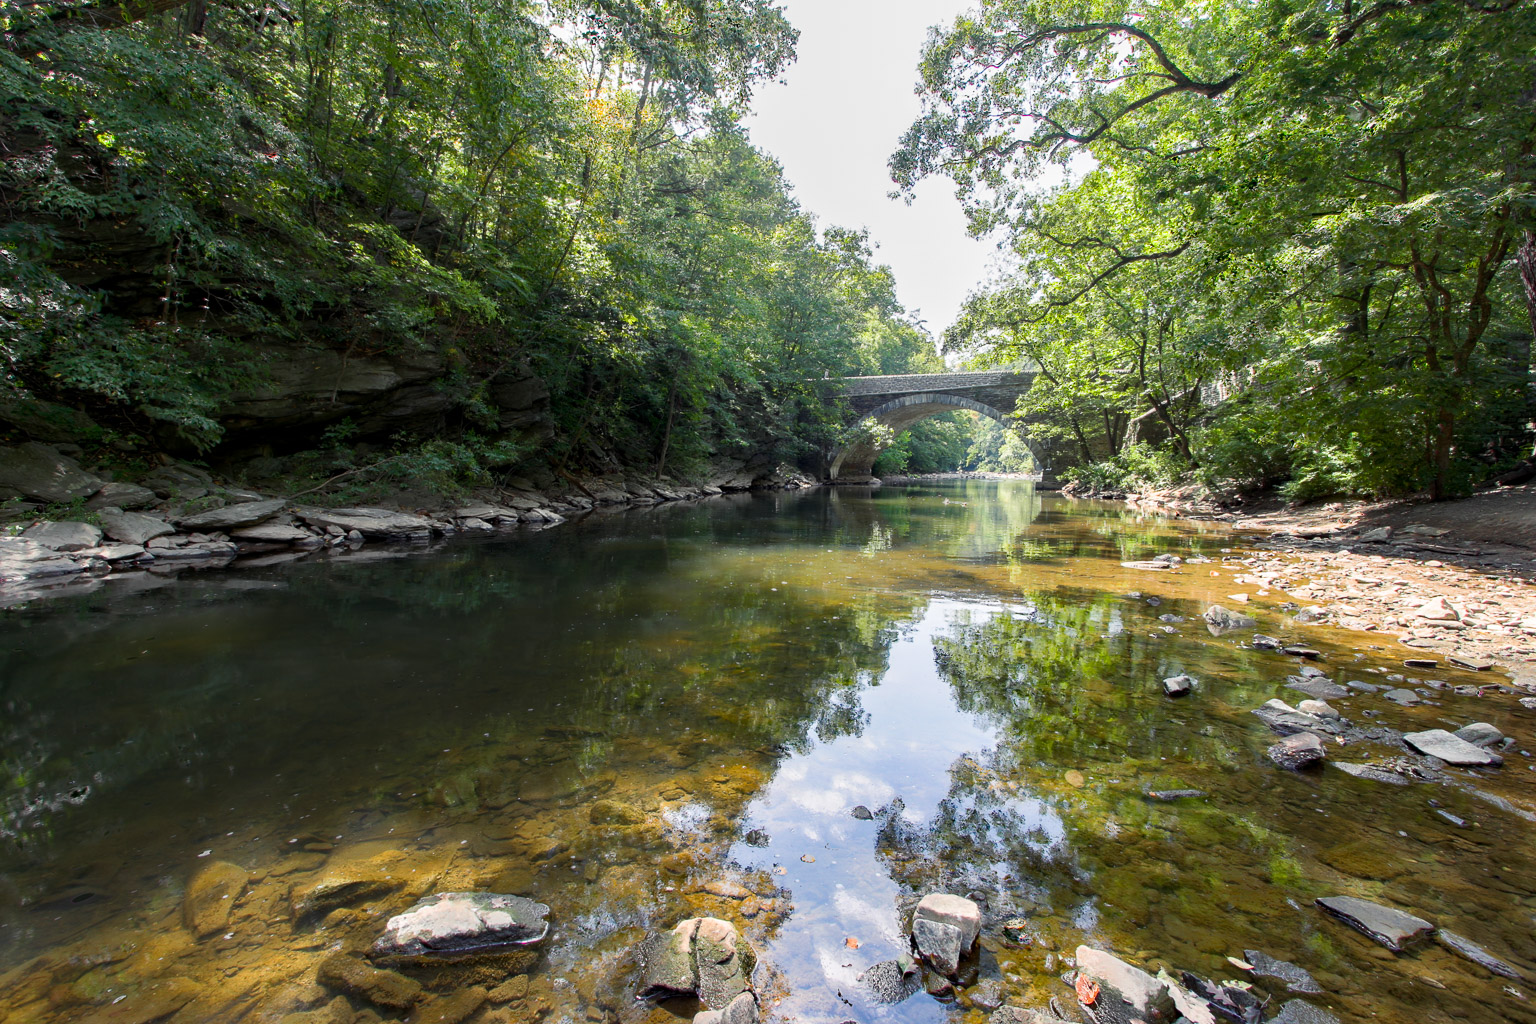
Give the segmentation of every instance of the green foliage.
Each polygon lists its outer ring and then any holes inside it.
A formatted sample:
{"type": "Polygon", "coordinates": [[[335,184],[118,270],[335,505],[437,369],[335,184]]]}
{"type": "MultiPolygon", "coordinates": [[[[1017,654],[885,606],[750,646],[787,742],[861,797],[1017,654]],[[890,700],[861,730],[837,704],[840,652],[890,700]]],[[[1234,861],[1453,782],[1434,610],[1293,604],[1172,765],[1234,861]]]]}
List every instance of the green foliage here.
{"type": "Polygon", "coordinates": [[[947,343],[985,361],[1034,360],[1043,375],[1025,410],[1045,436],[1082,464],[1114,459],[1139,439],[1167,447],[1207,482],[1245,486],[1293,478],[1293,494],[1398,492],[1426,487],[1443,497],[1531,449],[1531,321],[1515,263],[1522,249],[1536,269],[1536,132],[1529,110],[1529,55],[1536,42],[1536,24],[1518,5],[1481,8],[1445,3],[1334,8],[1304,0],[1259,5],[1089,0],[1064,6],[1042,0],[990,0],[931,39],[921,67],[924,108],[891,163],[904,189],[936,172],[953,176],[975,231],[1005,233],[1016,259],[1012,278],[974,298],[947,343]]]}
{"type": "MultiPolygon", "coordinates": [[[[909,371],[934,365],[932,341],[908,320],[864,233],[818,228],[796,205],[776,163],[753,147],[738,119],[755,86],[780,74],[793,56],[796,34],[771,0],[471,0],[455,5],[379,0],[310,0],[254,13],[226,5],[189,6],[136,20],[51,19],[45,6],[4,12],[9,48],[0,49],[0,126],[8,140],[0,187],[11,217],[0,229],[0,344],[13,382],[36,396],[84,407],[110,428],[210,450],[224,439],[233,400],[260,390],[274,348],[321,346],[352,353],[434,359],[450,368],[440,386],[451,403],[440,437],[388,465],[442,479],[472,479],[490,464],[465,429],[495,441],[494,380],[511,367],[534,369],[550,386],[556,430],[549,454],[560,464],[592,465],[606,452],[651,471],[697,471],[714,453],[763,452],[814,463],[834,445],[839,418],[816,380],[853,373],[909,371]]],[[[333,438],[322,440],[320,460],[350,470],[333,438]]]]}

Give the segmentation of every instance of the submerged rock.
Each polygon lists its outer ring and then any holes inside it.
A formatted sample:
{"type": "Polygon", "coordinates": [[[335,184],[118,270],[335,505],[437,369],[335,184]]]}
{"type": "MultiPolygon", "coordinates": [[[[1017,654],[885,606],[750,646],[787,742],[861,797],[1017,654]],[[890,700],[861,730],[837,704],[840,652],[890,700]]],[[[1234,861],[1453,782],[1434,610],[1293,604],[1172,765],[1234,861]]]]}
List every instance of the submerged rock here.
{"type": "Polygon", "coordinates": [[[877,963],[864,971],[858,979],[876,1000],[883,1003],[896,1003],[908,998],[922,988],[919,969],[912,957],[903,955],[894,960],[877,963]]]}
{"type": "Polygon", "coordinates": [[[1330,914],[1381,944],[1394,952],[1400,952],[1426,938],[1435,931],[1435,926],[1430,922],[1411,914],[1354,897],[1341,896],[1317,898],[1315,903],[1330,914]]]}
{"type": "Polygon", "coordinates": [[[1294,963],[1276,959],[1259,950],[1244,950],[1244,959],[1252,966],[1254,974],[1261,977],[1272,977],[1283,981],[1290,991],[1306,994],[1321,994],[1323,991],[1309,972],[1294,963]]]}
{"type": "Polygon", "coordinates": [[[1449,764],[1463,766],[1503,765],[1503,758],[1465,740],[1443,729],[1434,729],[1421,732],[1405,734],[1402,740],[1420,754],[1436,758],[1449,764]]]}
{"type": "Polygon", "coordinates": [[[199,939],[223,930],[228,925],[235,903],[243,893],[249,880],[246,870],[230,862],[217,861],[206,865],[194,875],[188,884],[182,908],[183,924],[199,939]]]}
{"type": "Polygon", "coordinates": [[[427,956],[480,951],[505,946],[529,946],[541,942],[548,934],[548,906],[520,896],[486,893],[438,893],[420,901],[405,912],[389,919],[385,932],[369,950],[369,956],[374,959],[427,956]]]}
{"type": "Polygon", "coordinates": [[[1348,690],[1320,676],[1296,677],[1288,677],[1288,687],[1300,691],[1317,700],[1339,699],[1350,695],[1348,690]]]}
{"type": "Polygon", "coordinates": [[[1302,1000],[1292,999],[1283,1004],[1278,1013],[1267,1022],[1267,1024],[1340,1024],[1338,1018],[1328,1012],[1302,1000]]]}
{"type": "Polygon", "coordinates": [[[1524,980],[1520,972],[1510,965],[1497,958],[1470,940],[1456,933],[1440,929],[1435,937],[1442,946],[1496,975],[1517,980],[1524,980]]]}
{"type": "Polygon", "coordinates": [[[378,969],[352,956],[337,951],[324,959],[318,968],[317,981],[328,988],[388,1009],[405,1010],[417,1003],[423,995],[423,986],[418,982],[393,971],[378,969]]]}
{"type": "Polygon", "coordinates": [[[1251,628],[1256,624],[1256,620],[1251,617],[1225,608],[1219,605],[1213,605],[1205,611],[1203,617],[1211,630],[1218,633],[1233,630],[1251,628]]]}
{"type": "Polygon", "coordinates": [[[729,1002],[722,1010],[704,1010],[693,1017],[694,1024],[759,1024],[759,1009],[757,999],[752,992],[742,992],[729,1002]]]}

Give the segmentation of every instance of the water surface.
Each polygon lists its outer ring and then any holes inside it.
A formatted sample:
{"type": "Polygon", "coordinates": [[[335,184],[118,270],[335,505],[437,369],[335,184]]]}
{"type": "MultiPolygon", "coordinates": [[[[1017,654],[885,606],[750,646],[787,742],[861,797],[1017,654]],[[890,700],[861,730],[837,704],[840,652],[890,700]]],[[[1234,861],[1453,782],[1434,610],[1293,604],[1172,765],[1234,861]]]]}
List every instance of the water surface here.
{"type": "MultiPolygon", "coordinates": [[[[366,948],[388,919],[428,892],[471,888],[520,893],[550,904],[555,930],[522,995],[503,990],[472,1021],[670,1021],[680,1009],[635,1004],[631,949],[647,932],[702,913],[735,921],[761,953],[757,983],[769,1020],[981,1023],[995,1003],[1075,1006],[1062,976],[1081,941],[1141,962],[1228,981],[1247,976],[1226,959],[1253,948],[1307,967],[1327,991],[1309,999],[1347,1021],[1534,1021],[1527,990],[1432,945],[1399,958],[1320,915],[1314,897],[1345,893],[1396,905],[1464,935],[1528,973],[1536,967],[1531,771],[1532,716],[1506,696],[1459,697],[1426,684],[1489,681],[1445,672],[1406,673],[1433,700],[1409,710],[1368,694],[1332,702],[1349,718],[1408,730],[1490,721],[1520,741],[1502,770],[1450,772],[1446,782],[1394,788],[1327,770],[1283,773],[1264,757],[1273,736],[1247,711],[1285,689],[1297,660],[1247,648],[1252,631],[1213,637],[1198,616],[1237,589],[1241,553],[1230,534],[1038,494],[1023,483],[744,496],[590,518],[552,530],[413,553],[372,550],[267,569],[111,580],[96,592],[6,611],[1,619],[0,1022],[51,1021],[273,1021],[329,1003],[314,970],[328,952],[366,948]],[[986,908],[981,952],[958,994],[876,1003],[857,979],[868,966],[902,952],[909,909],[926,891],[969,893],[986,908]],[[182,923],[182,893],[194,872],[222,860],[252,873],[226,931],[197,940],[182,923]],[[294,899],[327,878],[385,879],[381,890],[323,915],[296,915],[294,899]],[[1136,572],[1119,564],[1165,552],[1206,559],[1171,573],[1136,572]],[[1185,671],[1201,680],[1191,698],[1166,700],[1159,680],[1185,671]],[[1163,804],[1146,791],[1205,789],[1208,797],[1163,804]]],[[[1284,595],[1254,596],[1260,631],[1321,646],[1334,680],[1376,680],[1405,670],[1390,638],[1297,628],[1277,607],[1284,595]]],[[[1333,759],[1368,761],[1398,752],[1369,747],[1331,750],[1333,759]]],[[[1291,995],[1260,983],[1276,1008],[1291,995]]]]}

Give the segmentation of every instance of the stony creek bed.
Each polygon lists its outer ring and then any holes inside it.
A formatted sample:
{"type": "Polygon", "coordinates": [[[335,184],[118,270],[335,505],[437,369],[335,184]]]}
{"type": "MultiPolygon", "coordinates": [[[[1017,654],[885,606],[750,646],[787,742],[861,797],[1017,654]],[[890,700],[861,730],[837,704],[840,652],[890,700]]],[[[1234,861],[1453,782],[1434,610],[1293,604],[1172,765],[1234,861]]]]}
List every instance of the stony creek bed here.
{"type": "Polygon", "coordinates": [[[366,548],[345,558],[133,582],[6,609],[0,619],[0,1023],[284,1021],[288,1024],[603,1022],[662,1024],[701,1012],[698,1000],[639,1001],[647,942],[694,917],[727,921],[756,955],[746,965],[763,1021],[1028,1022],[1024,1008],[1083,1022],[1140,1019],[1102,994],[1078,948],[1105,951],[1154,975],[1250,988],[1258,1019],[1288,1021],[1536,1021],[1536,715],[1504,673],[1463,669],[1378,633],[1297,622],[1282,592],[1230,601],[1258,564],[1226,528],[1038,494],[1022,481],[966,483],[741,495],[593,517],[534,534],[454,542],[427,553],[366,548]],[[548,935],[495,956],[376,967],[363,958],[396,915],[441,892],[513,894],[548,906],[548,935]],[[962,895],[980,908],[979,940],[951,979],[907,961],[914,908],[930,893],[962,895]],[[1309,704],[1326,757],[1298,771],[1270,757],[1281,731],[1251,712],[1272,700],[1309,704]],[[1433,927],[1391,950],[1317,903],[1345,897],[1414,915],[1433,927]],[[1481,724],[1501,765],[1457,766],[1421,756],[1399,736],[1481,724]],[[1222,630],[1206,620],[1214,604],[1253,621],[1222,630]],[[1178,556],[1173,569],[1133,569],[1160,556],[1178,556]],[[1183,676],[1189,692],[1171,698],[1163,681],[1183,676]]]}

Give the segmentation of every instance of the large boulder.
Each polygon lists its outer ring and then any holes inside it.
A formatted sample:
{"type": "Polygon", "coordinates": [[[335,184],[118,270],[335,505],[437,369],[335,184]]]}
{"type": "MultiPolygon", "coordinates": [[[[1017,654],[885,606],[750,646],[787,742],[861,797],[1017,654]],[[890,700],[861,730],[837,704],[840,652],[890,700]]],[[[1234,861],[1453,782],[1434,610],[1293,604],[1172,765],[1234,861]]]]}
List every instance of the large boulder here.
{"type": "Polygon", "coordinates": [[[531,946],[543,941],[548,934],[548,906],[520,896],[488,893],[449,892],[427,897],[403,913],[388,920],[385,932],[368,951],[371,958],[415,957],[472,952],[508,946],[531,946]]]}
{"type": "Polygon", "coordinates": [[[183,530],[203,532],[225,530],[254,525],[269,519],[281,511],[287,503],[284,499],[265,500],[239,503],[181,518],[178,523],[183,530]]]}
{"type": "Polygon", "coordinates": [[[649,936],[638,950],[643,970],[639,995],[643,1000],[696,996],[706,1009],[728,1010],[743,993],[751,994],[750,978],[757,959],[750,945],[740,938],[733,924],[716,918],[697,918],[684,921],[669,932],[649,936]]]}
{"type": "Polygon", "coordinates": [[[22,539],[32,541],[52,550],[62,552],[76,552],[95,547],[100,543],[104,532],[98,527],[88,523],[68,521],[38,523],[21,533],[22,539]]]}
{"type": "Polygon", "coordinates": [[[35,442],[29,442],[18,446],[0,448],[0,498],[20,497],[55,503],[64,503],[89,497],[97,492],[104,483],[101,479],[85,471],[72,459],[61,454],[51,446],[35,442]]]}
{"type": "Polygon", "coordinates": [[[60,404],[22,396],[7,389],[7,393],[0,397],[0,420],[35,440],[45,442],[78,442],[97,439],[102,435],[102,428],[84,412],[60,404]]]}
{"type": "Polygon", "coordinates": [[[1174,1021],[1179,1015],[1167,984],[1144,971],[1106,952],[1084,945],[1078,947],[1075,954],[1080,978],[1092,983],[1078,986],[1079,999],[1089,1006],[1100,1024],[1128,1024],[1135,1019],[1150,1024],[1161,1024],[1174,1021]],[[1083,998],[1085,994],[1091,996],[1091,1002],[1083,998]]]}
{"type": "Polygon", "coordinates": [[[244,869],[230,862],[216,861],[205,866],[189,881],[183,903],[183,923],[198,939],[222,931],[229,923],[235,903],[244,892],[250,877],[244,869]]]}
{"type": "Polygon", "coordinates": [[[175,528],[166,521],[145,514],[109,509],[98,512],[98,518],[107,537],[127,544],[144,545],[154,538],[175,534],[175,528]]]}

